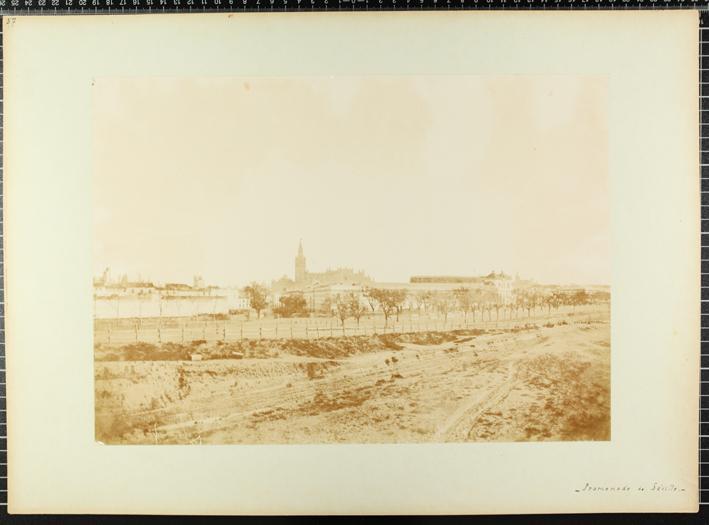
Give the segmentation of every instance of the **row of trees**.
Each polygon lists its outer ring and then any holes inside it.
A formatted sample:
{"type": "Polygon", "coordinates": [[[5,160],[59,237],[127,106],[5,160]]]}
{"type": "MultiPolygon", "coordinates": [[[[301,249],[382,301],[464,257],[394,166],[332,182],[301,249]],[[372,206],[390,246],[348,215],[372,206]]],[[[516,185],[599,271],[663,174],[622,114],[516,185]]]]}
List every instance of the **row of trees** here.
{"type": "MultiPolygon", "coordinates": [[[[496,290],[487,288],[474,288],[460,287],[448,292],[421,291],[415,293],[410,304],[415,303],[419,312],[436,312],[446,320],[451,312],[463,312],[466,321],[471,314],[474,322],[478,313],[482,320],[486,312],[490,321],[494,310],[497,321],[501,310],[507,309],[511,317],[513,311],[518,316],[520,310],[525,311],[529,317],[539,308],[547,307],[547,314],[563,306],[575,306],[589,303],[592,299],[585,290],[581,289],[572,292],[548,292],[528,290],[515,291],[513,301],[502,301],[496,290]]],[[[389,290],[372,288],[365,291],[364,295],[374,313],[377,307],[383,312],[386,324],[391,315],[396,314],[397,320],[409,295],[403,290],[389,290]]]]}
{"type": "MultiPolygon", "coordinates": [[[[492,320],[493,311],[498,321],[501,311],[507,311],[509,317],[519,316],[520,311],[526,312],[529,317],[539,309],[546,309],[548,313],[563,306],[575,307],[596,300],[608,300],[605,296],[591,296],[583,289],[572,291],[547,291],[540,289],[516,290],[511,301],[503,301],[495,289],[459,287],[451,291],[421,291],[410,294],[404,289],[385,289],[372,287],[364,290],[362,297],[373,314],[381,310],[387,326],[391,316],[396,316],[397,320],[404,309],[428,313],[435,312],[446,320],[450,312],[462,312],[467,322],[469,315],[474,322],[479,314],[482,321],[487,313],[488,320],[492,320]]],[[[324,313],[336,316],[344,324],[347,319],[352,318],[358,322],[368,311],[359,295],[354,293],[348,293],[324,300],[322,309],[324,313]]],[[[282,296],[279,300],[279,304],[273,307],[274,314],[280,317],[304,317],[309,315],[307,301],[302,293],[295,293],[282,296]]],[[[256,311],[258,319],[268,305],[268,290],[261,285],[251,284],[244,289],[252,309],[256,311]]]]}

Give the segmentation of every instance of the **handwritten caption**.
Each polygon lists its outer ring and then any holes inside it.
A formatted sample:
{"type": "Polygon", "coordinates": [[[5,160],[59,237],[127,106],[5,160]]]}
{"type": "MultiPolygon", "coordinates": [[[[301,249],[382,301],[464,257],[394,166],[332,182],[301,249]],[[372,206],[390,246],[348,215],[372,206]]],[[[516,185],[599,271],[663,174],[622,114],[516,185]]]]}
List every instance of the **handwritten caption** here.
{"type": "Polygon", "coordinates": [[[578,493],[607,492],[633,492],[662,493],[685,492],[685,488],[675,483],[663,483],[655,482],[645,485],[630,484],[602,485],[592,484],[587,482],[583,487],[575,488],[574,492],[578,493]]]}

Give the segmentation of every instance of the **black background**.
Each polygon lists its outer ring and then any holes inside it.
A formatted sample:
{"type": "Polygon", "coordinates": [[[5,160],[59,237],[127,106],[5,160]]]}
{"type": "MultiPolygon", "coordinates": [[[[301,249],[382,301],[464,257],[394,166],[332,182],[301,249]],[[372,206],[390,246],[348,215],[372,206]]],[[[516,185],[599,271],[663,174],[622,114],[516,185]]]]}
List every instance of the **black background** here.
{"type": "MultiPolygon", "coordinates": [[[[588,10],[611,9],[615,10],[638,9],[709,9],[709,0],[701,2],[685,0],[0,0],[0,16],[30,14],[60,15],[65,14],[112,14],[225,11],[229,12],[288,11],[465,10],[588,10]]],[[[385,517],[392,522],[414,524],[485,524],[512,523],[529,525],[544,524],[564,524],[587,525],[601,523],[662,524],[696,524],[709,525],[709,12],[703,10],[701,17],[698,80],[702,97],[700,101],[701,162],[702,218],[702,287],[701,374],[701,404],[698,446],[700,454],[700,501],[705,502],[696,514],[620,514],[485,516],[385,517]]],[[[211,522],[248,524],[339,523],[351,525],[369,522],[382,517],[219,517],[151,516],[66,516],[7,515],[6,398],[4,344],[4,302],[0,301],[0,523],[19,524],[119,524],[136,521],[166,524],[211,522]]],[[[3,131],[0,125],[0,209],[2,205],[2,147],[3,131]]],[[[0,247],[0,289],[4,290],[3,273],[4,253],[0,247]]],[[[2,64],[0,60],[0,121],[2,117],[2,64]]],[[[511,508],[516,495],[510,492],[509,498],[511,508]]],[[[544,476],[540,473],[540,483],[544,476]]]]}

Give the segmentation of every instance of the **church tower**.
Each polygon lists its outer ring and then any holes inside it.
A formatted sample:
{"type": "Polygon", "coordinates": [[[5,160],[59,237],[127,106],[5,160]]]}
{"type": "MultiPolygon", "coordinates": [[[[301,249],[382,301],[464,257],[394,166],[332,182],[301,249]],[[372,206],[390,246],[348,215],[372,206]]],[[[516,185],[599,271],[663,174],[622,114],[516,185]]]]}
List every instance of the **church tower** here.
{"type": "Polygon", "coordinates": [[[300,284],[305,282],[306,278],[306,260],[303,253],[302,240],[299,244],[298,253],[295,259],[295,282],[300,284]]]}

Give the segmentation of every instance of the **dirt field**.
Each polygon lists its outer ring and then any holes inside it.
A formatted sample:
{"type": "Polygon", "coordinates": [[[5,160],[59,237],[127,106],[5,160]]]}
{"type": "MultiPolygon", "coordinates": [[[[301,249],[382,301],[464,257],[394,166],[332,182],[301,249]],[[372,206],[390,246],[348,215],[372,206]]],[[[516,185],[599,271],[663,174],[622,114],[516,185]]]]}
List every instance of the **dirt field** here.
{"type": "Polygon", "coordinates": [[[610,440],[610,332],[607,314],[604,320],[572,319],[514,329],[474,330],[330,338],[315,341],[295,340],[155,345],[140,344],[117,348],[96,347],[96,439],[106,443],[375,443],[414,442],[610,440]],[[192,354],[202,360],[190,361],[192,354]]]}

